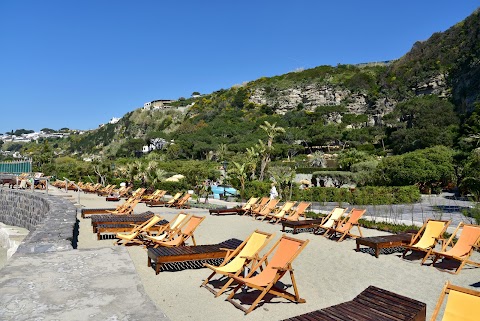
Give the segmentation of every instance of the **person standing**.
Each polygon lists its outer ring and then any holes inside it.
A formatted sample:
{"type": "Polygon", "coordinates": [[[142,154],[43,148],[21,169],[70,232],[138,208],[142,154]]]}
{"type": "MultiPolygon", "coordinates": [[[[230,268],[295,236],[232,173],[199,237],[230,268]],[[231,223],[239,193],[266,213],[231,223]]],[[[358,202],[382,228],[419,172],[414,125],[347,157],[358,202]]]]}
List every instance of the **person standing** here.
{"type": "Polygon", "coordinates": [[[275,183],[273,183],[271,184],[270,195],[270,199],[274,199],[278,197],[278,193],[276,187],[275,188],[275,183]]]}

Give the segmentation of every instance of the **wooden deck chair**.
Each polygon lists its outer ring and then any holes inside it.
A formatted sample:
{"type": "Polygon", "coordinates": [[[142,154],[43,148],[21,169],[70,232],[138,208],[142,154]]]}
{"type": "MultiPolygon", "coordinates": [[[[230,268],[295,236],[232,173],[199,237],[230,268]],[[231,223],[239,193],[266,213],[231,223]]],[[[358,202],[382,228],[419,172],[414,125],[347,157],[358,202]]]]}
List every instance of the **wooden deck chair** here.
{"type": "Polygon", "coordinates": [[[146,190],[146,188],[136,188],[138,189],[133,192],[132,193],[131,197],[135,197],[136,198],[141,199],[146,190]]]}
{"type": "Polygon", "coordinates": [[[178,199],[180,199],[183,194],[183,192],[179,192],[175,194],[171,199],[166,202],[165,201],[165,206],[169,206],[168,207],[172,205],[178,201],[178,199]]]}
{"type": "Polygon", "coordinates": [[[196,246],[196,242],[193,234],[196,229],[206,217],[204,216],[191,216],[187,223],[184,225],[178,235],[174,235],[170,240],[155,242],[153,247],[156,248],[160,246],[171,247],[183,246],[188,239],[191,238],[194,246],[196,246]]]}
{"type": "Polygon", "coordinates": [[[252,205],[249,210],[244,212],[243,215],[252,215],[250,214],[254,211],[260,211],[269,201],[270,200],[269,197],[262,197],[259,202],[252,205]]]}
{"type": "Polygon", "coordinates": [[[315,233],[320,229],[325,230],[324,234],[328,232],[328,229],[334,226],[341,218],[344,214],[347,209],[347,208],[336,207],[325,217],[324,218],[320,224],[314,226],[314,233],[315,233]]]}
{"type": "Polygon", "coordinates": [[[273,220],[275,222],[279,220],[290,212],[297,202],[293,201],[286,201],[282,207],[277,209],[272,212],[268,213],[263,217],[262,221],[268,218],[269,222],[273,220]]]}
{"type": "Polygon", "coordinates": [[[305,214],[304,214],[307,208],[311,207],[311,203],[302,201],[297,206],[288,216],[285,216],[279,220],[277,220],[277,222],[282,221],[291,221],[289,222],[295,221],[299,221],[299,220],[302,215],[305,219],[305,214]]]}
{"type": "Polygon", "coordinates": [[[232,291],[228,297],[227,300],[246,314],[250,313],[258,304],[263,299],[266,294],[271,294],[299,303],[307,302],[304,299],[300,298],[293,272],[292,264],[293,260],[297,257],[308,243],[308,240],[300,240],[283,235],[276,243],[257,263],[250,271],[245,278],[237,276],[230,273],[228,276],[234,279],[238,284],[232,291]],[[248,310],[233,300],[234,295],[243,285],[261,292],[248,310]],[[294,294],[289,293],[285,290],[276,288],[275,285],[288,271],[291,277],[294,294]],[[260,273],[254,275],[265,261],[266,265],[260,273]]]}
{"type": "Polygon", "coordinates": [[[205,267],[209,268],[213,271],[205,280],[201,285],[210,291],[217,297],[223,293],[234,280],[230,278],[221,289],[216,292],[213,288],[208,286],[208,283],[215,274],[219,274],[226,276],[231,273],[237,276],[243,271],[247,265],[251,264],[253,265],[261,259],[258,254],[270,241],[273,238],[274,234],[264,232],[256,230],[233,251],[226,249],[228,251],[222,264],[218,266],[214,266],[209,264],[205,264],[205,267]]]}
{"type": "Polygon", "coordinates": [[[352,208],[349,214],[338,224],[334,224],[334,226],[330,228],[327,228],[327,232],[324,235],[330,234],[330,237],[334,237],[337,233],[341,234],[340,238],[336,241],[338,242],[342,241],[347,235],[353,238],[359,237],[363,237],[362,231],[361,231],[359,223],[359,219],[365,214],[366,210],[352,208]],[[350,232],[355,225],[358,229],[359,235],[355,235],[350,232]]]}
{"type": "Polygon", "coordinates": [[[142,201],[140,201],[146,203],[151,202],[158,202],[165,196],[166,192],[167,191],[158,189],[153,193],[149,195],[143,196],[142,197],[142,201]]]}
{"type": "Polygon", "coordinates": [[[275,211],[275,208],[279,202],[279,200],[277,199],[271,199],[260,211],[256,211],[256,210],[251,211],[251,214],[255,220],[258,217],[262,217],[275,211]]]}
{"type": "Polygon", "coordinates": [[[447,281],[443,288],[431,318],[430,321],[435,321],[443,305],[444,298],[448,294],[447,301],[444,309],[442,321],[478,321],[480,314],[480,292],[451,284],[447,281]]]}
{"type": "Polygon", "coordinates": [[[137,199],[132,199],[131,201],[127,202],[126,202],[122,205],[121,209],[111,211],[109,210],[105,211],[111,214],[125,215],[129,215],[132,214],[135,207],[139,202],[141,200],[137,199]]]}
{"type": "Polygon", "coordinates": [[[252,197],[241,207],[228,208],[216,209],[209,209],[209,213],[212,215],[217,215],[236,214],[243,214],[247,211],[250,210],[251,206],[257,202],[259,198],[253,197],[252,197]]]}
{"type": "Polygon", "coordinates": [[[173,206],[179,209],[184,208],[190,208],[189,204],[188,203],[189,198],[190,200],[191,194],[187,193],[185,195],[176,202],[173,206]]]}
{"type": "Polygon", "coordinates": [[[439,258],[459,261],[460,264],[454,272],[443,269],[439,270],[454,274],[458,274],[465,264],[469,264],[480,267],[480,263],[474,262],[469,260],[474,250],[480,248],[480,226],[478,225],[466,224],[461,222],[448,240],[442,247],[441,251],[435,251],[432,247],[427,253],[422,261],[422,265],[430,255],[435,255],[431,266],[433,266],[439,258]],[[460,236],[456,236],[462,228],[460,236]],[[455,244],[454,242],[454,238],[458,238],[455,244]],[[450,249],[446,250],[448,246],[450,249]]]}
{"type": "Polygon", "coordinates": [[[157,215],[153,215],[150,219],[139,225],[133,227],[129,233],[116,233],[116,237],[118,240],[114,242],[114,245],[125,245],[133,243],[143,245],[142,236],[142,232],[149,234],[151,229],[159,222],[163,219],[157,215]]]}
{"type": "Polygon", "coordinates": [[[191,215],[186,213],[181,212],[176,215],[170,222],[161,228],[158,232],[156,236],[146,235],[144,241],[144,245],[148,246],[152,246],[158,242],[169,240],[175,235],[177,235],[182,227],[189,221],[191,215]]]}
{"type": "Polygon", "coordinates": [[[251,210],[254,205],[258,202],[259,198],[255,197],[252,197],[244,204],[239,212],[239,213],[241,212],[243,214],[251,210]]]}
{"type": "Polygon", "coordinates": [[[443,234],[446,230],[451,221],[442,220],[438,220],[428,219],[417,233],[412,239],[409,245],[404,245],[405,249],[401,257],[404,258],[408,251],[419,251],[427,253],[431,248],[433,248],[438,241],[443,240],[443,234]]]}

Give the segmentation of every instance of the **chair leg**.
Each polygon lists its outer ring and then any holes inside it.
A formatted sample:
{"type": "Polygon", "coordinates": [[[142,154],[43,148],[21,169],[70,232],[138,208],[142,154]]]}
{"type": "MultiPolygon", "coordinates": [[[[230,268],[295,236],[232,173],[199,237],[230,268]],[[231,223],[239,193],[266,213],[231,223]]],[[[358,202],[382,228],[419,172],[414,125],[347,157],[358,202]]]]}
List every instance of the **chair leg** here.
{"type": "Polygon", "coordinates": [[[268,287],[264,288],[264,289],[257,298],[252,304],[249,309],[244,313],[247,314],[254,310],[254,309],[263,298],[268,292],[273,285],[274,284],[270,284],[268,287]]]}
{"type": "MultiPolygon", "coordinates": [[[[429,258],[433,250],[434,249],[429,249],[422,261],[421,264],[422,265],[424,265],[425,261],[429,258]]],[[[432,264],[433,266],[433,263],[432,264]]]]}

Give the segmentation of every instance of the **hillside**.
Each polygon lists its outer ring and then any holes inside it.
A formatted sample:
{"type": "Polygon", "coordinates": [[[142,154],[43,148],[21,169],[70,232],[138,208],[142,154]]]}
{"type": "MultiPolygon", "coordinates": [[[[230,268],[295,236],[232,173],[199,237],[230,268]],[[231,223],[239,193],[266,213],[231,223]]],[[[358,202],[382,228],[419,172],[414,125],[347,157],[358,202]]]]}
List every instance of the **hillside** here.
{"type": "Polygon", "coordinates": [[[377,154],[389,148],[399,153],[440,144],[452,146],[459,140],[459,120],[465,121],[479,99],[480,77],[480,18],[478,11],[445,32],[433,34],[428,40],[415,43],[410,51],[397,60],[384,64],[323,66],[273,77],[265,77],[228,89],[224,89],[199,97],[179,100],[174,103],[175,107],[188,106],[186,113],[175,109],[150,111],[140,109],[127,113],[117,124],[109,124],[81,136],[73,135],[64,144],[69,153],[95,154],[107,157],[131,156],[152,138],[162,138],[176,141],[169,155],[174,158],[199,159],[218,158],[218,150],[227,148],[230,153],[244,152],[246,148],[253,146],[266,134],[258,127],[266,121],[285,128],[287,132],[277,138],[279,144],[275,151],[277,157],[288,157],[300,152],[312,152],[311,146],[337,145],[342,148],[351,147],[377,154]],[[416,139],[408,140],[411,135],[432,136],[419,143],[416,139]],[[422,121],[418,118],[437,117],[434,122],[422,121]],[[403,142],[402,148],[394,148],[398,142],[403,142]],[[437,128],[442,135],[435,137],[437,128]]]}

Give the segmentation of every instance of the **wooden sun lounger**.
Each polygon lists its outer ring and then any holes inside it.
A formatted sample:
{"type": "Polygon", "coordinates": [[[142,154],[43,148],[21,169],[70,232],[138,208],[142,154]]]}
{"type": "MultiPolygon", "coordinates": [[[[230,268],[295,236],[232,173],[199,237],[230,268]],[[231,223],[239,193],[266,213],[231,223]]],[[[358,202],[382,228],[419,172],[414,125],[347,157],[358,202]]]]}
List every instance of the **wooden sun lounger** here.
{"type": "Polygon", "coordinates": [[[320,218],[321,219],[298,220],[300,221],[283,221],[281,222],[282,226],[282,232],[285,232],[286,227],[294,229],[293,230],[293,234],[297,234],[299,229],[316,228],[317,225],[322,223],[324,219],[320,218]]]}
{"type": "Polygon", "coordinates": [[[240,213],[242,213],[245,211],[241,208],[243,207],[237,207],[235,208],[214,209],[209,209],[209,214],[212,215],[236,215],[240,213]]]}
{"type": "Polygon", "coordinates": [[[406,245],[410,244],[413,234],[411,233],[401,233],[401,234],[381,236],[367,237],[356,238],[356,252],[360,251],[360,244],[368,247],[374,249],[376,258],[379,258],[380,250],[386,248],[402,247],[406,245]]]}
{"type": "Polygon", "coordinates": [[[352,300],[336,305],[294,317],[282,321],[328,321],[335,320],[340,321],[345,320],[349,321],[353,320],[360,321],[376,321],[380,320],[385,321],[424,321],[426,318],[426,304],[416,300],[373,286],[369,287],[352,300]]]}
{"type": "MultiPolygon", "coordinates": [[[[95,228],[97,235],[97,240],[101,240],[103,238],[104,234],[111,234],[115,235],[116,233],[129,232],[132,230],[132,224],[134,223],[103,223],[101,224],[97,224],[95,228]]],[[[158,233],[158,230],[166,224],[169,222],[166,220],[162,220],[156,224],[149,230],[155,233],[156,229],[158,233]]]]}
{"type": "Polygon", "coordinates": [[[211,245],[170,247],[148,248],[148,267],[155,265],[156,274],[159,274],[162,265],[167,263],[217,259],[224,258],[226,253],[225,249],[235,250],[243,241],[233,238],[220,243],[211,245]]]}
{"type": "Polygon", "coordinates": [[[103,224],[117,224],[121,223],[126,224],[137,224],[145,221],[151,218],[155,213],[149,211],[139,214],[126,215],[104,214],[100,215],[92,216],[92,220],[91,222],[94,234],[96,231],[96,226],[103,224]]]}
{"type": "Polygon", "coordinates": [[[106,214],[110,213],[107,211],[112,211],[116,209],[114,208],[83,208],[85,209],[81,209],[81,217],[84,218],[87,216],[94,214],[106,214]]]}

